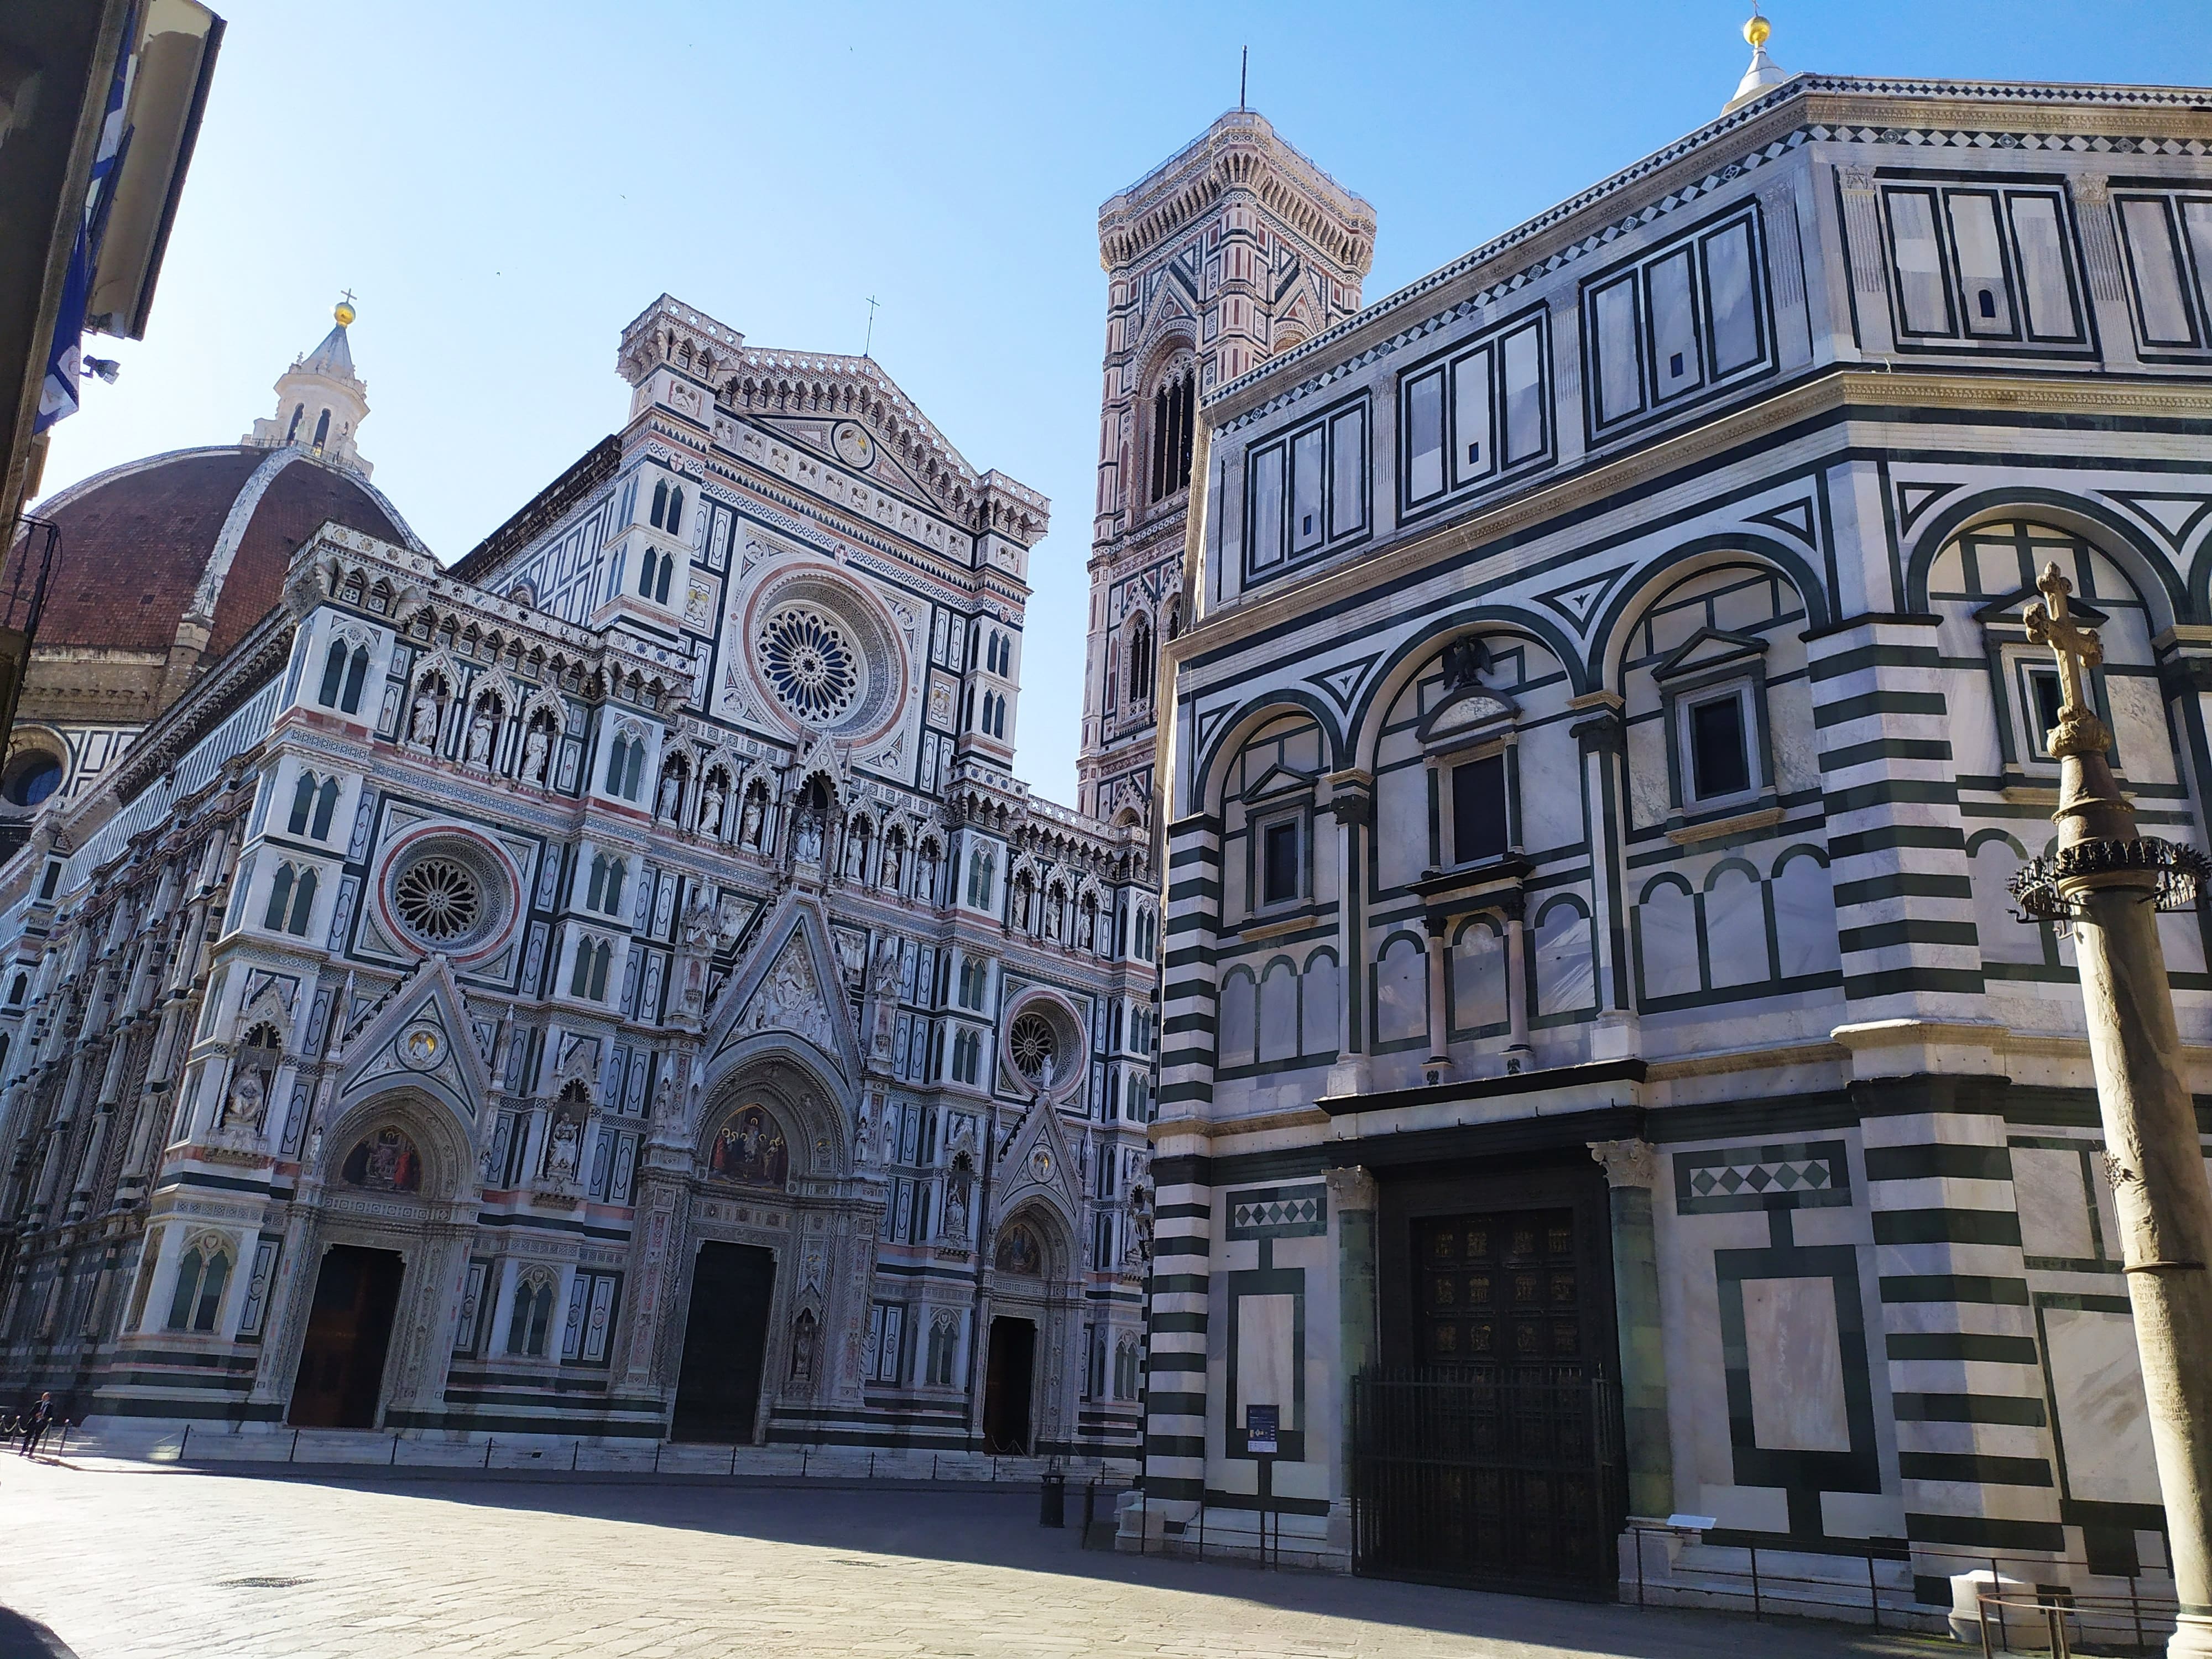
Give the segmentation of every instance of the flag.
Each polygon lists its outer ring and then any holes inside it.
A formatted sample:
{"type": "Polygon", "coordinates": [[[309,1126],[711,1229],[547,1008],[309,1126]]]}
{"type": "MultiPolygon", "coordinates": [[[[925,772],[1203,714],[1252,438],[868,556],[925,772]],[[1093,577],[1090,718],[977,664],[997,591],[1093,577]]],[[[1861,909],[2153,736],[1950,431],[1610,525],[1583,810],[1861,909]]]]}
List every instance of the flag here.
{"type": "Polygon", "coordinates": [[[77,410],[82,368],[82,337],[100,238],[129,136],[125,125],[125,113],[137,37],[135,9],[125,21],[124,43],[112,77],[100,139],[88,187],[84,209],[76,227],[33,431],[42,432],[77,410]]]}

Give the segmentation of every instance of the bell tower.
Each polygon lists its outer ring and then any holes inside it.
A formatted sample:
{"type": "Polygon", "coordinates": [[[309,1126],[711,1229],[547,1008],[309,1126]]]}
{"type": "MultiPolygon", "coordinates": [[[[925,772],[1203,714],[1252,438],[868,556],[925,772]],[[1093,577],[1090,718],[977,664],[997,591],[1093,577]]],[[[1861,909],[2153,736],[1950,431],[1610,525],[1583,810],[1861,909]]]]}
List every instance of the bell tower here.
{"type": "Polygon", "coordinates": [[[1203,399],[1215,389],[1356,313],[1373,255],[1374,210],[1280,138],[1261,114],[1241,107],[1223,116],[1198,140],[1100,209],[1100,258],[1109,279],[1101,435],[1090,591],[1084,724],[1079,761],[1079,807],[1102,819],[1150,823],[1155,729],[1154,682],[1159,643],[1179,631],[1183,550],[1194,439],[1203,399]]]}

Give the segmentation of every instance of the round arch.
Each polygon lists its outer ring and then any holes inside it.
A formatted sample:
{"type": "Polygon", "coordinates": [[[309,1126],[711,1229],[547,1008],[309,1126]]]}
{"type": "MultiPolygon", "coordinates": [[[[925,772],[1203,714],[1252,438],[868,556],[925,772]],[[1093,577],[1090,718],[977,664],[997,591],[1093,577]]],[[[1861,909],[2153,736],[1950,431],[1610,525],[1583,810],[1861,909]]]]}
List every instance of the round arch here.
{"type": "Polygon", "coordinates": [[[1771,537],[1753,533],[1705,536],[1677,545],[1641,568],[1607,603],[1590,630],[1586,690],[1603,686],[1619,690],[1623,676],[1622,663],[1631,629],[1626,625],[1673,586],[1705,570],[1734,562],[1770,565],[1790,583],[1805,605],[1808,633],[1827,628],[1833,616],[1832,599],[1822,576],[1801,553],[1771,537]]]}
{"type": "Polygon", "coordinates": [[[2118,565],[2136,587],[2150,613],[2152,634],[2179,623],[2195,622],[2212,611],[2212,554],[2201,552],[2185,581],[2166,557],[2133,526],[2111,508],[2081,495],[2036,487],[2016,487],[1978,492],[1937,508],[1914,537],[1907,553],[1905,604],[1914,613],[1929,613],[1928,583],[1934,562],[1954,538],[1980,524],[2010,520],[2040,523],[2083,537],[2118,565]]]}
{"type": "Polygon", "coordinates": [[[394,1126],[405,1136],[422,1162],[418,1182],[407,1192],[428,1202],[467,1204],[472,1211],[478,1194],[473,1152],[467,1132],[450,1108],[412,1089],[403,1089],[372,1095],[345,1108],[324,1132],[316,1175],[325,1190],[349,1189],[359,1184],[344,1179],[345,1166],[357,1147],[394,1126]]]}
{"type": "Polygon", "coordinates": [[[1492,633],[1518,634],[1539,644],[1560,663],[1576,696],[1591,690],[1583,660],[1571,639],[1558,626],[1530,612],[1510,606],[1484,605],[1467,607],[1434,619],[1390,652],[1356,701],[1347,720],[1353,765],[1371,771],[1382,730],[1376,712],[1387,709],[1403,690],[1446,645],[1458,638],[1492,633]]]}
{"type": "Polygon", "coordinates": [[[846,1085],[814,1054],[781,1033],[770,1032],[747,1038],[720,1054],[701,1093],[704,1105],[690,1127],[695,1170],[703,1173],[711,1168],[715,1143],[728,1121],[749,1105],[762,1105],[782,1131],[787,1152],[789,1179],[803,1176],[833,1178],[849,1170],[853,1163],[846,1085]]]}
{"type": "Polygon", "coordinates": [[[1343,765],[1344,742],[1332,708],[1317,695],[1295,688],[1277,688],[1262,693],[1228,718],[1205,744],[1193,768],[1190,799],[1208,816],[1218,817],[1224,804],[1219,799],[1222,765],[1260,726],[1271,719],[1297,713],[1311,716],[1321,728],[1328,769],[1336,770],[1343,765]]]}

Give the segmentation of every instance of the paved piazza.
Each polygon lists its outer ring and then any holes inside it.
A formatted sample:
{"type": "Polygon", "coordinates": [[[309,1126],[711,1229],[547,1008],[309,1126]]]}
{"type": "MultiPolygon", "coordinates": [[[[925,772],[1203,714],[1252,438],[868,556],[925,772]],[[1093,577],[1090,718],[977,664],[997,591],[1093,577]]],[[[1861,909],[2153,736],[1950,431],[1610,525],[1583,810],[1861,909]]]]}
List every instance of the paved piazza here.
{"type": "Polygon", "coordinates": [[[270,1479],[62,1467],[0,1458],[0,1602],[49,1626],[83,1659],[384,1659],[448,1655],[649,1659],[654,1656],[1245,1656],[1305,1659],[1578,1655],[1697,1659],[1730,1649],[1819,1658],[1928,1652],[1934,1644],[1703,1614],[1569,1605],[1291,1571],[1126,1558],[1079,1548],[1076,1532],[1038,1528],[1034,1493],[781,1489],[686,1484],[573,1484],[494,1479],[270,1479]]]}

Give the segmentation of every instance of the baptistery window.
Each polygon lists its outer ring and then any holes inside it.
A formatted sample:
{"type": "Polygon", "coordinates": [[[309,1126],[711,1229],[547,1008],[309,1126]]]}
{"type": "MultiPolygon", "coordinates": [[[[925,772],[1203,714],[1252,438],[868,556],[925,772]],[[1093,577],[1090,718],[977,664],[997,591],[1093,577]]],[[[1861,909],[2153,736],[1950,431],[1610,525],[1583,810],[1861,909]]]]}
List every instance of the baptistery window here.
{"type": "Polygon", "coordinates": [[[834,725],[851,711],[860,693],[860,653],[851,637],[837,620],[814,606],[788,604],[772,611],[759,629],[757,647],[763,672],[781,703],[805,723],[817,726],[834,725]]]}
{"type": "Polygon", "coordinates": [[[467,837],[434,836],[407,849],[390,865],[386,879],[386,898],[390,915],[410,941],[425,949],[451,954],[465,953],[487,941],[505,925],[511,908],[509,884],[497,857],[467,837]]]}

